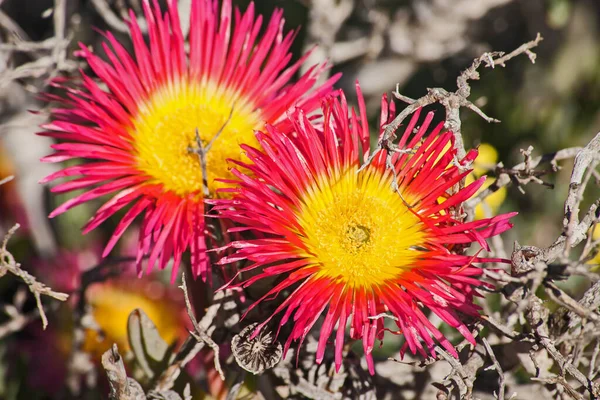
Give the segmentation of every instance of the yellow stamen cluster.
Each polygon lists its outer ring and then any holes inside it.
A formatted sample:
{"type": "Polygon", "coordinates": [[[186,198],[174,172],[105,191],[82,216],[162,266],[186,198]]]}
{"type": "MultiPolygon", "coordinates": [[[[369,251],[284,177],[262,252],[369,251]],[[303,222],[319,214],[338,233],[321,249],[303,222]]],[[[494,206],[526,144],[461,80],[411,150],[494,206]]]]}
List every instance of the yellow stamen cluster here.
{"type": "Polygon", "coordinates": [[[321,269],[317,275],[343,281],[353,287],[370,287],[382,285],[396,278],[403,272],[412,268],[418,256],[418,246],[424,242],[425,236],[423,224],[411,211],[398,194],[391,189],[391,177],[375,169],[367,169],[357,174],[357,167],[352,167],[338,173],[335,178],[322,177],[317,183],[307,190],[300,213],[299,221],[305,233],[304,242],[308,251],[306,256],[321,269]]]}
{"type": "Polygon", "coordinates": [[[239,145],[243,143],[256,146],[257,142],[254,136],[254,129],[259,128],[260,117],[251,104],[236,93],[207,84],[192,84],[182,83],[159,90],[145,103],[140,105],[138,115],[134,120],[131,134],[137,158],[137,168],[151,178],[151,183],[162,184],[165,190],[184,196],[189,194],[202,193],[203,187],[202,171],[198,154],[193,151],[199,149],[196,139],[197,130],[204,149],[219,132],[224,127],[206,154],[207,179],[210,193],[214,195],[216,189],[224,185],[213,180],[217,178],[230,178],[227,159],[241,160],[243,156],[239,145]]]}

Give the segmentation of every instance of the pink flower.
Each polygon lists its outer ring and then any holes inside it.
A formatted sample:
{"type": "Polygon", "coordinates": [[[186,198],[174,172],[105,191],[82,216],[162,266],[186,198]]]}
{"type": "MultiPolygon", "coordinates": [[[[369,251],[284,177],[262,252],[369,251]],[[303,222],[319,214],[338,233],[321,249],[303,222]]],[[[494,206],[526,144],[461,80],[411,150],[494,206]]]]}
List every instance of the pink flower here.
{"type": "Polygon", "coordinates": [[[215,0],[192,0],[189,51],[185,49],[176,2],[169,0],[167,13],[161,14],[157,1],[143,3],[148,26],[149,42],[148,47],[132,12],[129,24],[135,56],[131,56],[110,32],[106,33],[107,42],[103,46],[109,61],[104,61],[81,44],[80,55],[85,58],[100,84],[82,72],[82,84],[72,88],[59,81],[54,85],[67,91],[66,97],[47,95],[59,104],[51,113],[51,121],[45,125],[43,134],[60,140],[53,147],[55,153],[42,159],[48,163],[84,159],[92,162],[70,166],[43,179],[43,183],[66,177],[77,178],[53,187],[54,194],[84,189],[83,193],[65,202],[49,215],[54,217],[78,205],[106,195],[111,196],[84,228],[84,233],[91,231],[117,212],[128,207],[104,250],[106,257],[137,216],[143,216],[136,259],[138,266],[144,256],[149,256],[148,270],[158,262],[160,269],[173,257],[173,280],[185,250],[190,249],[193,272],[206,280],[208,272],[206,249],[207,227],[204,220],[205,183],[211,197],[222,185],[214,178],[229,178],[228,159],[244,161],[239,144],[257,145],[253,130],[262,128],[266,122],[286,131],[289,126],[283,115],[296,104],[310,110],[317,108],[322,95],[330,93],[337,76],[316,88],[315,81],[326,66],[315,66],[295,83],[290,82],[305,58],[290,65],[290,49],[295,32],[283,33],[282,10],[275,10],[263,34],[258,36],[264,21],[261,15],[256,16],[253,2],[244,13],[232,8],[231,0],[223,0],[220,11],[215,0]],[[205,153],[206,177],[197,153],[205,153]]]}
{"type": "MultiPolygon", "coordinates": [[[[251,164],[236,162],[240,169],[232,171],[237,178],[237,187],[229,190],[233,197],[211,200],[220,217],[236,222],[244,229],[260,233],[261,238],[234,241],[228,246],[236,252],[221,259],[222,265],[246,259],[249,263],[240,273],[256,270],[239,285],[245,287],[263,279],[276,277],[278,283],[249,308],[290,291],[278,305],[273,315],[258,326],[259,330],[276,315],[281,315],[279,325],[292,324],[292,331],[285,345],[286,352],[293,340],[302,342],[319,318],[323,315],[316,361],[322,362],[329,338],[334,333],[336,367],[340,368],[347,323],[350,327],[350,338],[362,340],[370,372],[374,373],[372,352],[376,338],[383,339],[384,332],[382,312],[395,319],[397,328],[392,334],[403,334],[410,352],[432,353],[436,341],[456,357],[455,348],[424,314],[427,308],[470,341],[475,340],[457,312],[476,318],[479,308],[473,301],[477,288],[486,285],[478,279],[482,271],[475,263],[507,261],[466,255],[461,250],[474,242],[487,249],[486,239],[511,229],[510,219],[515,213],[469,222],[459,219],[461,204],[472,196],[484,182],[484,177],[459,190],[452,190],[471,170],[461,172],[457,164],[452,132],[442,132],[443,123],[428,132],[434,113],[429,113],[418,128],[419,112],[415,113],[399,140],[399,147],[411,151],[394,153],[391,159],[392,170],[386,168],[386,155],[381,151],[367,167],[359,171],[370,152],[368,123],[363,99],[357,84],[360,118],[347,106],[345,96],[327,98],[322,107],[324,115],[323,129],[317,129],[301,110],[290,117],[295,136],[287,135],[271,124],[257,136],[261,149],[243,145],[251,164]]],[[[394,105],[383,97],[380,131],[395,117],[394,105]]],[[[459,162],[463,166],[477,158],[477,150],[472,150],[459,162]]]]}

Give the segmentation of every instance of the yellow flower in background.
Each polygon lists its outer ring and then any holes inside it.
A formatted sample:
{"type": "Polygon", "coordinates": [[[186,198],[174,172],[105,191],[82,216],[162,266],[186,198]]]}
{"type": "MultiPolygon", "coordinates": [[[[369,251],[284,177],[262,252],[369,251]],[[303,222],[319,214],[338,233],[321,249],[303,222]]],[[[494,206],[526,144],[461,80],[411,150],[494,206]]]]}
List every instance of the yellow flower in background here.
{"type": "MultiPolygon", "coordinates": [[[[494,168],[498,160],[498,151],[491,145],[483,142],[478,148],[479,155],[472,165],[472,172],[466,177],[465,186],[468,186],[494,168]]],[[[475,220],[486,218],[496,215],[499,209],[506,197],[506,188],[503,187],[485,198],[484,201],[478,204],[475,209],[475,220]]],[[[495,182],[496,178],[492,177],[488,177],[478,191],[476,192],[475,196],[482,192],[495,182]]],[[[443,150],[448,152],[452,145],[448,144],[443,150]]],[[[442,202],[446,200],[442,195],[438,200],[442,202]]]]}
{"type": "MultiPolygon", "coordinates": [[[[491,144],[483,143],[478,147],[479,155],[473,164],[473,172],[466,177],[466,185],[470,184],[489,171],[494,168],[498,160],[498,152],[491,144]]],[[[483,202],[477,205],[475,211],[475,220],[496,215],[499,209],[506,197],[506,188],[502,187],[491,195],[485,198],[483,202]]],[[[488,177],[477,193],[478,194],[494,183],[496,179],[492,177],[488,177]]]]}
{"type": "MultiPolygon", "coordinates": [[[[9,224],[19,223],[22,228],[20,230],[22,234],[28,232],[30,228],[29,220],[22,197],[18,191],[16,178],[1,185],[0,186],[0,215],[2,222],[9,224]]],[[[1,138],[0,139],[0,181],[11,176],[17,177],[18,173],[11,154],[7,148],[3,146],[1,138]]]]}
{"type": "Polygon", "coordinates": [[[0,141],[0,180],[15,173],[15,169],[13,163],[12,165],[11,159],[8,152],[2,144],[0,141]]]}
{"type": "MultiPolygon", "coordinates": [[[[595,265],[590,269],[593,271],[597,271],[600,267],[600,244],[596,249],[597,253],[596,253],[595,257],[586,262],[586,264],[591,265],[595,265]]],[[[590,233],[592,236],[592,241],[596,241],[600,240],[600,225],[596,225],[590,233]]]]}
{"type": "Polygon", "coordinates": [[[130,313],[137,308],[141,308],[155,324],[162,338],[170,344],[178,340],[182,341],[187,336],[185,310],[181,297],[175,297],[175,289],[155,280],[138,279],[134,275],[109,282],[97,284],[90,287],[87,292],[87,300],[92,309],[92,315],[99,330],[87,329],[83,350],[98,358],[115,343],[124,353],[130,350],[127,331],[127,324],[130,313]]]}

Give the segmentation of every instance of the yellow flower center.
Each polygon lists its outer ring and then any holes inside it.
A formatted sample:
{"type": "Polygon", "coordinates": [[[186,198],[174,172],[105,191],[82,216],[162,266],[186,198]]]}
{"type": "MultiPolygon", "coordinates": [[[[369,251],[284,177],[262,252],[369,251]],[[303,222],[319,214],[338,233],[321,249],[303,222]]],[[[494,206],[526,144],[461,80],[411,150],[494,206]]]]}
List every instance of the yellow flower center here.
{"type": "Polygon", "coordinates": [[[239,94],[208,84],[190,84],[183,82],[169,87],[165,87],[154,94],[149,101],[141,105],[131,133],[137,157],[137,167],[151,178],[151,183],[162,184],[166,191],[171,191],[181,196],[203,192],[203,180],[200,158],[196,152],[199,148],[196,138],[197,130],[206,156],[207,183],[212,196],[216,189],[225,185],[214,181],[215,178],[231,178],[226,159],[241,160],[243,156],[239,145],[245,143],[256,147],[257,143],[254,134],[254,129],[259,128],[260,116],[254,109],[253,105],[239,94]]]}
{"type": "Polygon", "coordinates": [[[424,243],[425,237],[424,226],[411,211],[398,194],[391,189],[391,178],[374,169],[367,169],[357,174],[357,168],[352,167],[338,174],[335,178],[321,177],[318,182],[308,189],[301,208],[299,221],[304,231],[304,242],[308,251],[305,256],[311,259],[311,264],[319,266],[320,272],[316,275],[342,281],[354,287],[372,287],[382,285],[397,278],[404,272],[412,268],[419,254],[419,247],[424,243]]]}

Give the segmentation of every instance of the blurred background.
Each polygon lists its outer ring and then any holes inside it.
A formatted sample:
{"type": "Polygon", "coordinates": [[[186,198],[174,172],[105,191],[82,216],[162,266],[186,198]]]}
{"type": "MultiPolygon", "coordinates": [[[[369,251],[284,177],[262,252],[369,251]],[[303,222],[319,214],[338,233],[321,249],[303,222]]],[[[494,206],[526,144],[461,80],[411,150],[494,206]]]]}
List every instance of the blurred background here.
{"type": "MultiPolygon", "coordinates": [[[[73,294],[67,303],[44,299],[50,327],[44,332],[34,302],[25,286],[9,274],[0,280],[0,399],[107,398],[103,372],[94,367],[102,354],[114,341],[127,350],[127,315],[140,306],[156,323],[161,336],[169,343],[185,339],[188,324],[181,292],[160,272],[139,280],[127,257],[133,255],[136,234],[133,230],[113,254],[124,272],[92,284],[81,294],[83,273],[100,263],[100,252],[118,221],[113,219],[84,237],[79,231],[102,201],[86,204],[49,221],[48,212],[67,199],[63,195],[49,196],[48,189],[37,182],[60,166],[40,163],[38,159],[50,153],[51,139],[35,135],[46,116],[39,94],[48,90],[47,80],[59,76],[77,76],[78,61],[72,54],[79,41],[101,53],[102,31],[111,30],[123,44],[130,44],[122,18],[130,7],[141,16],[139,0],[0,0],[0,179],[13,175],[15,179],[0,186],[0,239],[17,222],[20,226],[7,247],[24,269],[55,290],[73,294]],[[82,343],[89,365],[84,364],[84,382],[72,379],[74,369],[82,366],[73,360],[73,342],[82,343]],[[73,329],[74,314],[91,311],[99,327],[85,327],[83,333],[73,329]],[[54,6],[65,7],[64,19],[54,13],[54,6]],[[81,296],[86,296],[86,310],[77,309],[81,296]]],[[[399,87],[400,93],[415,99],[426,94],[427,88],[438,87],[456,91],[456,77],[485,51],[511,51],[541,33],[544,39],[534,51],[538,55],[534,65],[525,55],[509,61],[504,68],[480,68],[481,80],[472,82],[471,101],[502,123],[490,124],[467,109],[460,110],[466,147],[481,146],[484,166],[475,173],[494,175],[488,168],[501,160],[507,168],[524,161],[520,150],[533,146],[535,155],[551,153],[563,148],[585,145],[600,129],[600,1],[594,0],[259,0],[256,5],[259,12],[269,16],[276,7],[284,8],[287,29],[297,29],[299,33],[293,49],[296,58],[316,45],[306,66],[328,59],[332,65],[330,73],[343,72],[339,85],[353,102],[355,80],[359,79],[375,127],[381,95],[399,87]]],[[[528,185],[523,194],[513,185],[489,199],[489,211],[496,213],[517,209],[516,228],[504,237],[509,254],[514,240],[534,246],[547,246],[561,233],[563,209],[573,160],[562,162],[563,169],[542,178],[556,186],[528,185]]],[[[193,376],[212,376],[211,366],[201,358],[187,371],[193,376]]],[[[575,298],[587,285],[580,277],[563,283],[575,298]]],[[[197,394],[219,397],[219,384],[197,388],[197,394]]],[[[597,186],[585,193],[582,210],[600,196],[597,186]]],[[[444,108],[433,106],[439,120],[444,117],[444,108]]],[[[249,1],[236,1],[244,9],[249,1]]],[[[188,0],[179,2],[184,12],[188,0]]],[[[392,343],[390,355],[398,350],[392,343]]]]}

